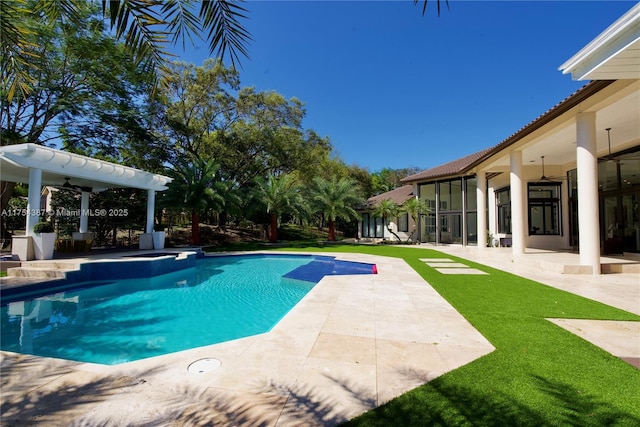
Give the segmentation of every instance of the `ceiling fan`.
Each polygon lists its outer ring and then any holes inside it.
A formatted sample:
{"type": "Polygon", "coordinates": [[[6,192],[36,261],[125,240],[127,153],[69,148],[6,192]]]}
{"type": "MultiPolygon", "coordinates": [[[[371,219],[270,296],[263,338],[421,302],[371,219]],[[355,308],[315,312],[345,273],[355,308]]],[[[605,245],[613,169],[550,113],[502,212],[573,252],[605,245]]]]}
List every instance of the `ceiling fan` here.
{"type": "Polygon", "coordinates": [[[63,188],[75,191],[91,192],[93,191],[93,187],[84,186],[74,185],[69,182],[70,178],[69,177],[65,177],[65,182],[62,186],[62,189],[63,188]]]}
{"type": "Polygon", "coordinates": [[[610,132],[613,128],[606,128],[608,140],[608,155],[602,157],[602,160],[608,161],[612,161],[620,165],[623,160],[636,160],[640,158],[640,155],[637,153],[631,153],[620,155],[622,154],[612,154],[611,149],[611,143],[610,132]]]}
{"type": "Polygon", "coordinates": [[[542,155],[541,158],[541,162],[542,174],[540,178],[538,179],[537,183],[552,183],[556,182],[560,180],[564,180],[567,178],[563,176],[546,176],[545,173],[544,155],[542,155]]]}

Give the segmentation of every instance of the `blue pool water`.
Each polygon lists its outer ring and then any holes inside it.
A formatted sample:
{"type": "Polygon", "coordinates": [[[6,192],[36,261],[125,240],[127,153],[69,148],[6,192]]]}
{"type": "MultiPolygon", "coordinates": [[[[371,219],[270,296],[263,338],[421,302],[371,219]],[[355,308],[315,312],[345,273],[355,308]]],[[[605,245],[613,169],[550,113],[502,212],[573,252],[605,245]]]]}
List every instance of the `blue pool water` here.
{"type": "Polygon", "coordinates": [[[326,274],[372,274],[372,265],[337,261],[330,257],[274,255],[208,257],[197,262],[195,267],[155,277],[74,284],[70,289],[30,299],[14,297],[0,308],[1,329],[0,346],[2,350],[88,362],[112,365],[221,342],[267,332],[326,274]]]}

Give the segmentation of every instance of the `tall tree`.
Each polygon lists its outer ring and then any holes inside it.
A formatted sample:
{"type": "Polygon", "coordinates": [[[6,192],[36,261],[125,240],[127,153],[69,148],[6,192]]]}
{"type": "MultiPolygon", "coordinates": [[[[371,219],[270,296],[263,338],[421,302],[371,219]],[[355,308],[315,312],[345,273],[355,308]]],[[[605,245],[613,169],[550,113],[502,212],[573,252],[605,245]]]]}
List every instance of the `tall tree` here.
{"type": "Polygon", "coordinates": [[[179,160],[177,165],[169,172],[173,179],[169,186],[168,190],[163,193],[159,201],[159,206],[179,206],[190,211],[191,215],[192,232],[191,243],[198,245],[200,241],[199,225],[200,221],[200,215],[208,209],[222,210],[225,202],[219,191],[223,184],[217,177],[218,165],[211,161],[196,157],[191,160],[183,159],[179,160]]]}
{"type": "Polygon", "coordinates": [[[169,80],[163,93],[163,107],[156,110],[158,117],[156,118],[158,138],[163,140],[165,148],[170,154],[172,163],[178,158],[185,156],[201,157],[207,140],[215,133],[226,129],[237,120],[234,92],[239,89],[239,75],[237,71],[225,67],[220,60],[207,59],[202,66],[181,62],[172,63],[172,69],[176,77],[169,80]]]}
{"type": "Polygon", "coordinates": [[[270,173],[280,175],[302,168],[309,168],[314,162],[314,156],[330,150],[330,144],[311,130],[303,130],[302,123],[305,113],[302,103],[295,98],[288,99],[273,91],[258,92],[253,88],[241,88],[238,72],[227,68],[218,60],[206,60],[201,67],[184,63],[174,63],[177,78],[169,83],[167,91],[163,93],[164,101],[156,119],[158,139],[162,141],[172,160],[187,155],[215,159],[220,165],[220,174],[228,181],[234,181],[241,187],[249,186],[256,178],[264,178],[270,173]]]}
{"type": "Polygon", "coordinates": [[[256,199],[264,205],[271,221],[269,241],[273,243],[277,242],[277,236],[278,222],[282,215],[289,213],[300,215],[304,215],[308,208],[302,196],[301,188],[294,176],[289,174],[278,176],[271,174],[267,179],[260,183],[256,190],[256,199]]]}
{"type": "MultiPolygon", "coordinates": [[[[30,30],[28,41],[33,45],[34,55],[24,70],[28,75],[34,89],[27,94],[18,93],[10,101],[4,83],[0,93],[0,117],[3,144],[26,142],[40,144],[49,144],[58,140],[61,136],[86,138],[88,127],[82,127],[83,123],[99,123],[102,127],[114,116],[129,112],[140,105],[135,101],[149,88],[149,81],[142,69],[127,61],[123,46],[105,32],[97,10],[88,3],[81,3],[77,7],[77,19],[71,23],[64,22],[54,26],[47,25],[32,14],[23,15],[22,21],[27,23],[30,30]],[[68,123],[75,124],[76,133],[72,133],[68,123]]],[[[100,136],[104,139],[110,132],[105,132],[100,136]]]]}
{"type": "Polygon", "coordinates": [[[397,169],[388,168],[384,168],[376,172],[372,173],[372,190],[375,195],[390,191],[403,185],[401,181],[404,178],[418,172],[423,169],[414,166],[410,167],[397,169]]]}
{"type": "Polygon", "coordinates": [[[355,209],[362,201],[360,190],[356,182],[348,178],[339,178],[335,177],[328,179],[317,177],[314,179],[310,190],[310,198],[316,211],[320,212],[328,222],[329,230],[328,240],[332,241],[336,241],[335,224],[336,219],[343,219],[347,221],[359,217],[355,209]]]}

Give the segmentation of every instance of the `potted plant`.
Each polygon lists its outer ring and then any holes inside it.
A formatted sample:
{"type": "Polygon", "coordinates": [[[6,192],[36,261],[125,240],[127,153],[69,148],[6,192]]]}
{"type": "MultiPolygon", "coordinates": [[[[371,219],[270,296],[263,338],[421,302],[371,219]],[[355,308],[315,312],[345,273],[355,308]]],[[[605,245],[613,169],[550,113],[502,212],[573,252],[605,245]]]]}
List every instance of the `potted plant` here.
{"type": "Polygon", "coordinates": [[[34,235],[32,236],[33,240],[34,254],[35,259],[41,260],[52,259],[57,235],[54,230],[53,224],[49,222],[44,221],[35,224],[33,229],[34,235]]]}
{"type": "Polygon", "coordinates": [[[165,245],[165,229],[164,225],[160,224],[156,224],[154,227],[153,236],[153,245],[154,249],[163,249],[165,245]]]}

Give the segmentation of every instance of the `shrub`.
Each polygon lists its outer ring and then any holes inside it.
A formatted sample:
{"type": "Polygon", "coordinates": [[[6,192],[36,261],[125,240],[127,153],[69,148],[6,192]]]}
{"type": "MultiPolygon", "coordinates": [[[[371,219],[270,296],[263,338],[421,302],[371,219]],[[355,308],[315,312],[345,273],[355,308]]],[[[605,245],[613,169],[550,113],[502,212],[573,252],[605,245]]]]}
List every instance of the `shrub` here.
{"type": "Polygon", "coordinates": [[[35,234],[46,233],[50,233],[54,232],[54,228],[52,223],[48,222],[40,222],[36,223],[33,230],[35,234]]]}

